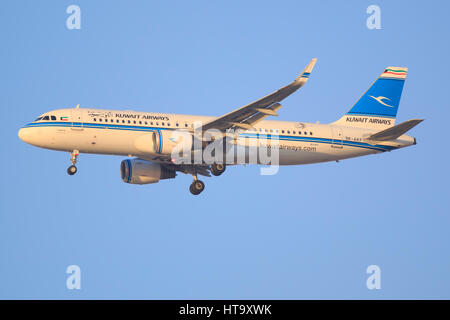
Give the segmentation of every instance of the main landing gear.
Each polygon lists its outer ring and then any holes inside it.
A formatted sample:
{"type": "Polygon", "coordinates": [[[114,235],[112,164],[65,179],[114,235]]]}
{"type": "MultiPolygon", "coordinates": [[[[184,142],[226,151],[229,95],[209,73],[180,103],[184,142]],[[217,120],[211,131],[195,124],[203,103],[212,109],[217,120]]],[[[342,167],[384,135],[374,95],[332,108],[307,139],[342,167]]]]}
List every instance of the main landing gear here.
{"type": "Polygon", "coordinates": [[[194,195],[198,195],[205,189],[205,185],[202,181],[197,179],[197,174],[195,174],[194,176],[193,174],[194,180],[190,186],[189,191],[194,195]]]}
{"type": "Polygon", "coordinates": [[[76,173],[77,173],[77,167],[75,166],[78,160],[79,152],[78,150],[74,150],[70,155],[71,155],[71,159],[72,165],[67,169],[67,173],[72,176],[73,175],[76,173]]]}
{"type": "Polygon", "coordinates": [[[225,172],[226,167],[225,164],[219,164],[215,163],[211,165],[210,171],[214,176],[218,176],[225,172]]]}
{"type": "MultiPolygon", "coordinates": [[[[197,178],[197,173],[195,170],[190,173],[193,175],[194,180],[190,186],[189,188],[190,192],[194,195],[199,195],[205,188],[205,184],[197,178]]],[[[215,163],[211,165],[209,169],[212,175],[217,176],[223,174],[226,168],[226,164],[219,164],[215,163]]]]}

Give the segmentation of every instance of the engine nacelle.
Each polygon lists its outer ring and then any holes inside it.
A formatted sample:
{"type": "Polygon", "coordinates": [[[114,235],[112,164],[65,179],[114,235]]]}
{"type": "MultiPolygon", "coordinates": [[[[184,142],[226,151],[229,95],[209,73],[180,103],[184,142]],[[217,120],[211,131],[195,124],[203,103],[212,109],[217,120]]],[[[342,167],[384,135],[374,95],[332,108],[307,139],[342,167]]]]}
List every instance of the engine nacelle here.
{"type": "Polygon", "coordinates": [[[148,184],[155,183],[159,182],[159,180],[175,178],[177,172],[164,168],[158,163],[148,161],[140,159],[128,159],[122,161],[120,169],[121,173],[121,177],[124,182],[132,184],[148,184]]]}
{"type": "Polygon", "coordinates": [[[159,134],[155,134],[155,145],[157,148],[157,153],[162,154],[169,155],[173,153],[180,154],[184,152],[191,152],[193,149],[193,135],[189,132],[177,130],[160,130],[159,134]]]}
{"type": "Polygon", "coordinates": [[[155,154],[172,155],[174,152],[178,157],[190,153],[193,149],[193,135],[187,131],[177,130],[158,130],[158,131],[142,134],[134,142],[135,146],[140,152],[150,154],[155,154]]]}

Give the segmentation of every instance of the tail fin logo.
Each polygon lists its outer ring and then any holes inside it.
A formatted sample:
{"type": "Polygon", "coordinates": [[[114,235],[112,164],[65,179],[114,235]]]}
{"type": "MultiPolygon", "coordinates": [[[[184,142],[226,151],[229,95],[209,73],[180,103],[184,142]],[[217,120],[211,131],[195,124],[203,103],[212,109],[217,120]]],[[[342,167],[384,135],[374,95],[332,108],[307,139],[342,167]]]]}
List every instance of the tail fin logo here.
{"type": "Polygon", "coordinates": [[[373,96],[369,96],[374,99],[381,104],[388,107],[394,108],[394,106],[389,105],[382,101],[386,99],[390,101],[390,99],[386,97],[382,96],[375,97],[373,96]]]}

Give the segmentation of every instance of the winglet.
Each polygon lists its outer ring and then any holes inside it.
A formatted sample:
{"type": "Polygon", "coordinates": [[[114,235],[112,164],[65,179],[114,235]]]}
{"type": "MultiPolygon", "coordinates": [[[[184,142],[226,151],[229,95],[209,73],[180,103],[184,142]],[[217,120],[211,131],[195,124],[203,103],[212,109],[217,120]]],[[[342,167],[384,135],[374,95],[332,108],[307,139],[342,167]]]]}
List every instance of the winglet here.
{"type": "Polygon", "coordinates": [[[309,77],[317,61],[317,58],[313,58],[310,62],[302,72],[297,78],[295,82],[299,83],[300,85],[304,85],[309,77]]]}

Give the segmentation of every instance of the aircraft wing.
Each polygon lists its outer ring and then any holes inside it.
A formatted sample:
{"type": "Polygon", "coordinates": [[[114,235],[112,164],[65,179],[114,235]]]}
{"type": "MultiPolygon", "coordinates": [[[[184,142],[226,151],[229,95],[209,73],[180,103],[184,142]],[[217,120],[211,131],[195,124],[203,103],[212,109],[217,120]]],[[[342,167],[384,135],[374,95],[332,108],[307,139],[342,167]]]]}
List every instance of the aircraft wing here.
{"type": "Polygon", "coordinates": [[[203,125],[203,130],[205,131],[212,128],[217,129],[223,132],[232,128],[242,128],[246,130],[252,129],[254,124],[255,124],[268,116],[277,116],[276,111],[281,108],[281,104],[278,103],[296,91],[306,83],[312,71],[317,60],[315,57],[306,67],[296,80],[286,86],[262,98],[224,115],[213,120],[203,125]]]}
{"type": "Polygon", "coordinates": [[[210,177],[210,165],[204,164],[178,164],[166,163],[162,163],[163,166],[170,170],[173,170],[182,172],[186,174],[198,174],[203,176],[210,177]]]}

